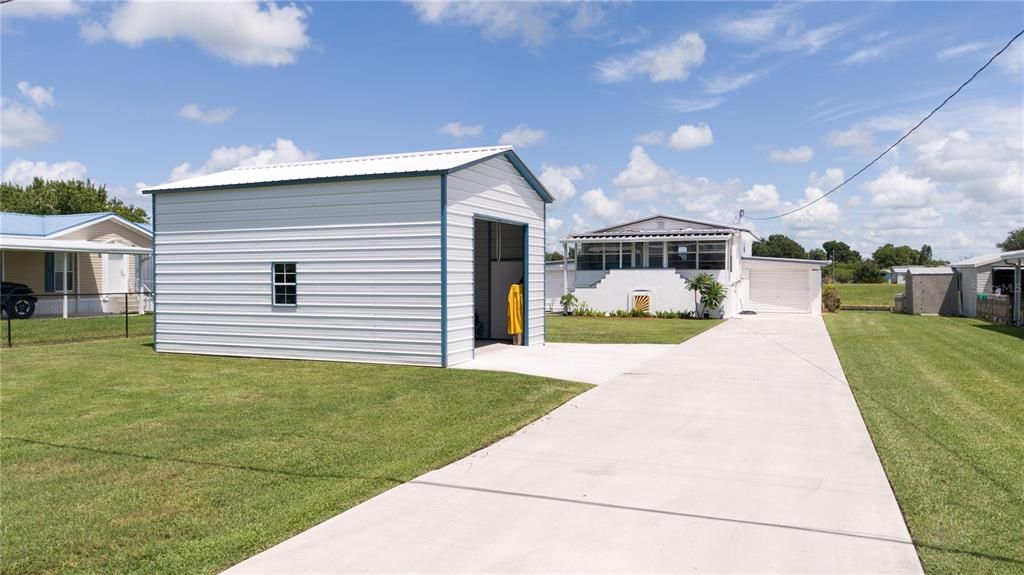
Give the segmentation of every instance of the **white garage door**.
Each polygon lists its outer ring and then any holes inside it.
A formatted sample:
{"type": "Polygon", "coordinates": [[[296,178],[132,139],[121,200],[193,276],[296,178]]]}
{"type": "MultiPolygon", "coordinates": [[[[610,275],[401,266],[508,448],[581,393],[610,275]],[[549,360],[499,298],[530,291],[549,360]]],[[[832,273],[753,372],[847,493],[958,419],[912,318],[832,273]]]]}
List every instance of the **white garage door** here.
{"type": "Polygon", "coordinates": [[[750,307],[754,312],[771,313],[810,313],[810,295],[808,271],[803,269],[790,269],[788,270],[750,270],[750,307]]]}

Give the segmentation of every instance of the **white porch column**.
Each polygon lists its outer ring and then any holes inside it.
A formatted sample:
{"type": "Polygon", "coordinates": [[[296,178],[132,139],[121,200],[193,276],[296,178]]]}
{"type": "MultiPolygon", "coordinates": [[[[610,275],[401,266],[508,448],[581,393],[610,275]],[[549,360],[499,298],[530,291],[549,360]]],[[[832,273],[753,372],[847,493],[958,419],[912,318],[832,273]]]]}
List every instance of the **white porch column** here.
{"type": "Polygon", "coordinates": [[[563,253],[563,261],[562,265],[563,277],[563,295],[567,295],[569,293],[568,278],[567,270],[568,254],[568,243],[564,241],[560,243],[562,243],[563,253]]]}

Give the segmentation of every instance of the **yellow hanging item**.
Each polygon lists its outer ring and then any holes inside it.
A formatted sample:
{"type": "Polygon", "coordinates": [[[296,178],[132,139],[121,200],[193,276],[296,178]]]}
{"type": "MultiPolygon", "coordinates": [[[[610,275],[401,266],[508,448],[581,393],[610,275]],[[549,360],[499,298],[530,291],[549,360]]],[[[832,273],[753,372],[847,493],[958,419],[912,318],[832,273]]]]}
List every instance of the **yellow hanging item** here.
{"type": "Polygon", "coordinates": [[[514,284],[509,288],[508,299],[508,314],[507,331],[509,335],[514,335],[523,333],[523,297],[522,286],[519,284],[514,284]]]}

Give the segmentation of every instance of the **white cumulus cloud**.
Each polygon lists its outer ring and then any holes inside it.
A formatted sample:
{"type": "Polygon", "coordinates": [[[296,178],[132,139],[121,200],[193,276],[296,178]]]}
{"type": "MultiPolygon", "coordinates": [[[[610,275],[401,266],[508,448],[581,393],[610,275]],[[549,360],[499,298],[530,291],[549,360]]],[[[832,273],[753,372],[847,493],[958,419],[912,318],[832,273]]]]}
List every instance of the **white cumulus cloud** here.
{"type": "Polygon", "coordinates": [[[85,178],[87,167],[82,163],[75,161],[70,161],[51,163],[40,161],[36,162],[18,159],[9,163],[2,176],[2,181],[24,185],[32,182],[33,178],[41,178],[47,180],[80,180],[85,178]]]}
{"type": "Polygon", "coordinates": [[[627,56],[608,58],[595,64],[597,79],[604,83],[615,83],[627,81],[645,75],[653,82],[677,81],[686,79],[692,68],[699,66],[704,62],[706,48],[703,40],[698,33],[691,32],[682,35],[673,42],[635,52],[627,56]]]}
{"type": "Polygon", "coordinates": [[[888,169],[879,177],[864,184],[864,188],[871,194],[871,204],[878,207],[895,208],[904,208],[921,207],[931,202],[936,189],[936,183],[926,177],[914,177],[897,167],[893,167],[888,169]]]}
{"type": "Polygon", "coordinates": [[[601,220],[607,222],[618,220],[623,216],[624,210],[622,202],[608,198],[602,188],[598,187],[582,193],[581,199],[587,210],[588,214],[601,220]]]}
{"type": "Polygon", "coordinates": [[[207,52],[240,65],[257,65],[278,66],[293,63],[300,52],[309,46],[310,40],[306,33],[309,11],[294,4],[282,5],[272,1],[241,0],[230,2],[152,2],[140,0],[132,0],[126,3],[117,5],[107,12],[102,21],[93,21],[83,24],[81,31],[83,37],[90,42],[110,40],[135,47],[152,40],[188,39],[194,42],[207,52]]]}
{"type": "Polygon", "coordinates": [[[221,124],[226,122],[233,116],[236,111],[235,107],[223,107],[205,110],[197,104],[188,104],[179,110],[178,115],[183,118],[207,124],[221,124]]]}
{"type": "Polygon", "coordinates": [[[273,147],[264,149],[245,145],[234,147],[220,147],[214,150],[204,164],[195,170],[189,162],[182,163],[174,168],[167,181],[176,181],[226,170],[236,167],[267,165],[315,160],[318,154],[304,151],[297,147],[293,141],[287,139],[277,138],[273,147]]]}
{"type": "Polygon", "coordinates": [[[52,124],[46,121],[36,110],[17,102],[12,101],[6,98],[0,98],[0,148],[7,149],[28,147],[53,141],[58,136],[58,129],[52,124]]]}
{"type": "Polygon", "coordinates": [[[806,163],[812,160],[814,155],[813,149],[809,146],[805,145],[786,149],[773,149],[770,153],[770,159],[772,162],[793,163],[806,163]]]}
{"type": "Polygon", "coordinates": [[[48,88],[33,85],[26,81],[18,81],[17,86],[20,93],[25,97],[30,100],[35,107],[40,108],[53,106],[55,102],[52,87],[48,88]]]}
{"type": "Polygon", "coordinates": [[[19,18],[24,19],[42,19],[59,18],[79,14],[82,10],[81,5],[73,0],[31,0],[5,3],[0,10],[0,18],[7,19],[19,18]]]}
{"type": "Polygon", "coordinates": [[[579,167],[574,165],[562,167],[547,164],[543,164],[541,173],[539,179],[544,186],[554,197],[556,201],[563,202],[575,196],[576,192],[575,182],[583,178],[583,170],[579,167]]]}
{"type": "Polygon", "coordinates": [[[438,133],[446,134],[458,139],[469,137],[474,137],[479,136],[483,130],[483,125],[469,125],[458,122],[449,122],[438,129],[438,133]]]}
{"type": "Polygon", "coordinates": [[[740,207],[749,212],[764,212],[775,211],[778,207],[780,203],[780,197],[775,185],[771,184],[764,185],[760,184],[756,184],[738,196],[737,201],[740,207]]]}
{"type": "Polygon", "coordinates": [[[669,138],[669,146],[675,149],[682,150],[690,150],[711,145],[713,142],[713,135],[709,126],[705,123],[687,124],[680,125],[674,133],[669,138]]]}
{"type": "Polygon", "coordinates": [[[499,138],[499,144],[506,145],[510,145],[521,148],[528,147],[543,142],[546,136],[545,131],[538,129],[531,128],[524,124],[520,124],[514,128],[502,134],[499,138]]]}

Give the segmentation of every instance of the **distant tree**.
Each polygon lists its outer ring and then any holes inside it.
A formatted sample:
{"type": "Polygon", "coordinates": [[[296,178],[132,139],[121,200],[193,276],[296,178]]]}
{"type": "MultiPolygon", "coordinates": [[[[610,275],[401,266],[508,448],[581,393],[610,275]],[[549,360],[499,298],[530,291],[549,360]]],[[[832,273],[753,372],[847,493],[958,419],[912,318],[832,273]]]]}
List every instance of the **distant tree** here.
{"type": "MultiPolygon", "coordinates": [[[[545,261],[563,261],[563,256],[561,252],[557,250],[549,252],[545,252],[545,261]]],[[[568,251],[570,260],[575,260],[575,248],[570,248],[568,251]]]]}
{"type": "Polygon", "coordinates": [[[917,263],[919,265],[925,265],[923,266],[931,265],[933,261],[933,251],[930,245],[926,244],[923,244],[919,251],[919,257],[917,263]]]}
{"type": "Polygon", "coordinates": [[[822,246],[832,260],[838,263],[855,263],[861,261],[861,255],[858,251],[854,250],[845,242],[833,240],[825,242],[822,246]]]}
{"type": "Polygon", "coordinates": [[[1005,240],[996,244],[1001,249],[1004,251],[1009,251],[1024,250],[1024,227],[1021,227],[1009,232],[1005,240]]]}
{"type": "Polygon", "coordinates": [[[142,208],[127,204],[120,199],[108,196],[105,186],[95,184],[88,180],[77,180],[63,181],[35,178],[31,184],[24,186],[8,182],[0,183],[0,211],[42,215],[55,215],[100,212],[113,212],[130,221],[141,223],[148,221],[148,216],[142,208]]]}
{"type": "Polygon", "coordinates": [[[765,240],[759,240],[753,243],[752,252],[754,256],[765,257],[794,258],[802,259],[807,257],[806,251],[798,242],[782,234],[772,234],[765,240]]]}
{"type": "Polygon", "coordinates": [[[825,250],[818,248],[814,248],[807,252],[807,258],[813,260],[819,260],[823,261],[828,259],[828,255],[826,254],[825,250]]]}
{"type": "Polygon", "coordinates": [[[896,266],[905,266],[916,265],[920,259],[920,255],[918,251],[906,245],[897,247],[890,243],[887,243],[876,250],[872,255],[872,259],[880,269],[886,269],[896,266]]]}
{"type": "Polygon", "coordinates": [[[871,260],[865,260],[855,265],[853,272],[853,283],[882,283],[884,280],[884,274],[876,263],[871,260]]]}

